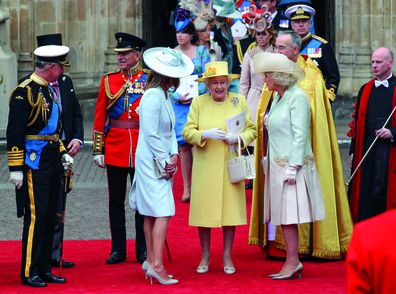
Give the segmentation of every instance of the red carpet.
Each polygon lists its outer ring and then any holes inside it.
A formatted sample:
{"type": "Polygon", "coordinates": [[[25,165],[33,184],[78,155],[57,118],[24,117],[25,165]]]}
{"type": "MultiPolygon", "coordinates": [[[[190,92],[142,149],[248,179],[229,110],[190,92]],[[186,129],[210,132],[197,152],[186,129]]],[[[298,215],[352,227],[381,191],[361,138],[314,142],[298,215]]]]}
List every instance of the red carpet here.
{"type": "MultiPolygon", "coordinates": [[[[197,229],[188,226],[188,213],[189,205],[180,202],[182,187],[180,172],[175,182],[176,216],[171,219],[167,238],[172,256],[172,262],[165,257],[166,269],[180,280],[180,284],[172,286],[163,286],[154,281],[152,286],[145,278],[140,265],[135,262],[134,241],[128,243],[129,258],[126,263],[111,266],[104,263],[110,249],[110,240],[65,241],[65,259],[75,261],[77,265],[75,269],[64,269],[62,274],[67,278],[68,282],[64,285],[57,285],[51,284],[45,288],[37,289],[21,286],[19,277],[21,248],[21,241],[0,241],[0,293],[145,293],[217,293],[224,291],[231,293],[346,293],[346,274],[344,261],[321,262],[305,261],[302,280],[274,281],[266,276],[278,271],[284,262],[267,260],[258,247],[247,245],[248,226],[242,226],[237,228],[233,251],[233,260],[237,270],[235,275],[228,276],[223,273],[221,257],[222,251],[222,234],[220,228],[212,231],[212,258],[209,274],[195,274],[195,269],[200,259],[200,250],[197,229]]],[[[248,195],[248,211],[250,211],[251,191],[248,195]]],[[[54,274],[58,274],[58,269],[54,269],[54,274]]]]}

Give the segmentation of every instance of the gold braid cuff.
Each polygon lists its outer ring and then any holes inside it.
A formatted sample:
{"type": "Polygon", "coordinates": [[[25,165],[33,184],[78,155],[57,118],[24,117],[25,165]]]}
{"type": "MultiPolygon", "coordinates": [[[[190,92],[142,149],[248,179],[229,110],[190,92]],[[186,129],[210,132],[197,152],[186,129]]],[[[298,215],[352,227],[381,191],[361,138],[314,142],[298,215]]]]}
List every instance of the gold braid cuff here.
{"type": "Polygon", "coordinates": [[[100,155],[104,154],[104,134],[100,132],[94,131],[94,135],[93,150],[92,154],[95,155],[100,155]]]}
{"type": "Polygon", "coordinates": [[[24,150],[19,150],[19,148],[15,146],[13,146],[10,151],[7,152],[8,156],[8,165],[11,166],[23,166],[24,164],[24,150]]]}
{"type": "Polygon", "coordinates": [[[59,145],[60,150],[59,148],[61,155],[63,153],[67,153],[67,151],[62,141],[63,140],[59,140],[60,147],[59,145]]]}

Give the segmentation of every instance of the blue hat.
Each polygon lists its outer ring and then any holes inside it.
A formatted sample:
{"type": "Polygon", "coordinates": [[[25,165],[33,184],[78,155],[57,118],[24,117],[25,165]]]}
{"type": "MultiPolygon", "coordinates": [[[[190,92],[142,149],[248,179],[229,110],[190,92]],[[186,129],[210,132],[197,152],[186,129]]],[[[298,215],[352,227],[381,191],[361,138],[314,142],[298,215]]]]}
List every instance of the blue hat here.
{"type": "Polygon", "coordinates": [[[281,0],[278,2],[278,6],[282,6],[291,5],[301,4],[312,5],[312,2],[309,0],[281,0]]]}
{"type": "Polygon", "coordinates": [[[181,31],[191,22],[190,18],[191,12],[183,8],[180,8],[176,10],[175,25],[176,32],[180,32],[181,31]]]}

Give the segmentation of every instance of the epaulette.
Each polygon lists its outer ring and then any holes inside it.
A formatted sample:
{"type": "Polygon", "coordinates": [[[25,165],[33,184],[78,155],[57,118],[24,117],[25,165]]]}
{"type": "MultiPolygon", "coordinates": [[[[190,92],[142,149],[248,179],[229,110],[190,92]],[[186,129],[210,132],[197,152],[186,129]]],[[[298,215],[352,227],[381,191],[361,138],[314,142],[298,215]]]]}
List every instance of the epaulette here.
{"type": "Polygon", "coordinates": [[[105,76],[118,73],[122,70],[118,69],[117,70],[109,72],[106,73],[105,76]]]}
{"type": "Polygon", "coordinates": [[[151,70],[149,69],[142,68],[141,71],[147,74],[150,74],[151,72],[151,70]]]}
{"type": "Polygon", "coordinates": [[[29,79],[24,80],[23,82],[18,85],[18,87],[23,88],[24,88],[33,80],[29,79]]]}
{"type": "Polygon", "coordinates": [[[325,44],[329,43],[328,42],[327,40],[323,39],[323,38],[318,36],[314,34],[313,33],[312,38],[313,38],[325,44]]]}

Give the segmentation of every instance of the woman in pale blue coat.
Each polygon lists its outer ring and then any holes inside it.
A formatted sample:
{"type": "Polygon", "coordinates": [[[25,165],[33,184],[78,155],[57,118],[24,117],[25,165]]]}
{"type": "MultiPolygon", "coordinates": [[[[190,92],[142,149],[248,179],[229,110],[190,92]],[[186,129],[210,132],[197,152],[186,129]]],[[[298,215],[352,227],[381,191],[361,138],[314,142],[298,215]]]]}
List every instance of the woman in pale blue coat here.
{"type": "Polygon", "coordinates": [[[263,167],[265,176],[264,191],[264,218],[266,222],[281,226],[286,246],[287,254],[286,261],[280,272],[269,276],[276,280],[287,279],[295,277],[301,277],[303,267],[298,257],[298,229],[297,224],[312,222],[324,219],[324,207],[319,180],[311,147],[309,137],[310,107],[307,95],[296,84],[298,80],[304,77],[304,71],[295,63],[291,61],[283,54],[262,52],[254,55],[254,68],[257,73],[264,73],[264,80],[269,90],[276,92],[273,99],[269,113],[265,115],[264,124],[268,132],[267,156],[263,160],[263,167]]]}
{"type": "Polygon", "coordinates": [[[175,117],[168,93],[169,88],[179,86],[179,77],[190,75],[194,67],[192,62],[188,57],[177,51],[169,48],[151,48],[143,54],[144,61],[149,68],[153,70],[148,77],[148,84],[139,106],[140,126],[138,142],[135,159],[135,174],[129,196],[130,204],[134,210],[138,210],[140,214],[145,216],[144,228],[147,250],[147,260],[143,263],[142,268],[151,281],[153,277],[163,284],[169,285],[179,283],[176,279],[170,278],[163,264],[162,254],[170,217],[175,214],[175,207],[172,189],[172,179],[176,170],[178,151],[175,130],[175,117]]]}

